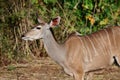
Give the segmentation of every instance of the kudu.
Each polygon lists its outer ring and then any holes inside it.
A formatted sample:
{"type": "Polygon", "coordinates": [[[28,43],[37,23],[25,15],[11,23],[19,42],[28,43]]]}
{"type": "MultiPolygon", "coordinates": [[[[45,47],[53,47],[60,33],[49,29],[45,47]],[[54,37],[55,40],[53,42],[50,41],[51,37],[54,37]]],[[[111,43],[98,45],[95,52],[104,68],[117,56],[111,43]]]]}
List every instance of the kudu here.
{"type": "Polygon", "coordinates": [[[64,43],[60,44],[55,40],[53,35],[50,29],[58,25],[60,21],[60,17],[58,15],[58,17],[52,20],[51,21],[50,23],[46,23],[40,19],[38,20],[40,24],[33,29],[26,33],[22,38],[22,39],[27,40],[31,40],[42,39],[45,48],[49,56],[60,65],[61,65],[66,73],[72,76],[74,76],[75,80],[82,80],[86,79],[88,80],[90,78],[85,78],[85,73],[100,69],[105,68],[106,68],[111,65],[116,61],[119,66],[120,64],[120,27],[112,27],[105,29],[99,31],[89,35],[82,36],[78,35],[78,33],[71,34],[65,41],[64,43]]]}

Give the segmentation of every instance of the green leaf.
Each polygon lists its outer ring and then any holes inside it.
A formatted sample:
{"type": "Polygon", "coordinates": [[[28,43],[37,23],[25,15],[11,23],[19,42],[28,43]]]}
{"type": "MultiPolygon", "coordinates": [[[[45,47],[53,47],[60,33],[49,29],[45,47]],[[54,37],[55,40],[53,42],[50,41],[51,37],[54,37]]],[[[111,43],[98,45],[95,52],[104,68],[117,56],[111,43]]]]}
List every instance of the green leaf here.
{"type": "Polygon", "coordinates": [[[37,4],[38,2],[38,0],[31,0],[32,5],[33,4],[37,4]]]}
{"type": "Polygon", "coordinates": [[[44,0],[44,3],[49,4],[51,3],[54,4],[58,1],[56,0],[44,0]]]}
{"type": "Polygon", "coordinates": [[[12,65],[9,65],[7,68],[8,71],[11,71],[16,69],[16,67],[12,65]]]}

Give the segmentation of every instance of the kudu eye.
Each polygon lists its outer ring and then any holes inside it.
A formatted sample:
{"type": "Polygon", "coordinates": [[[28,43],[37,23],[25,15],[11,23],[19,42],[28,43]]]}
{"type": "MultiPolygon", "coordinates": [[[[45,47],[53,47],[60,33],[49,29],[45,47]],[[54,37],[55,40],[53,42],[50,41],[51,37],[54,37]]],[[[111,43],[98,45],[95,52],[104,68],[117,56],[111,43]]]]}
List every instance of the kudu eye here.
{"type": "Polygon", "coordinates": [[[42,29],[40,27],[36,27],[36,29],[42,29]]]}

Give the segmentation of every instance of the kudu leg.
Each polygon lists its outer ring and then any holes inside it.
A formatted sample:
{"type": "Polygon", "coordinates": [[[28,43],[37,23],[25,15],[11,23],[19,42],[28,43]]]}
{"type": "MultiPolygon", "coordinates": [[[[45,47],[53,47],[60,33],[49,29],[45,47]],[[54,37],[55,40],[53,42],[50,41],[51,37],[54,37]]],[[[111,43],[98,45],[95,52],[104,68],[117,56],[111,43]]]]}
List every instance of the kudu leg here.
{"type": "Polygon", "coordinates": [[[76,67],[72,68],[73,75],[75,79],[76,80],[84,80],[85,73],[84,72],[82,68],[81,67],[77,68],[79,67],[76,67]]]}
{"type": "Polygon", "coordinates": [[[73,73],[70,71],[68,70],[70,69],[64,68],[65,73],[73,77],[73,73]]]}
{"type": "Polygon", "coordinates": [[[75,80],[84,80],[84,73],[79,73],[75,72],[74,75],[75,80]]]}
{"type": "Polygon", "coordinates": [[[114,57],[116,62],[120,68],[120,55],[118,55],[114,57]]]}
{"type": "Polygon", "coordinates": [[[74,77],[75,79],[76,80],[84,80],[84,72],[82,71],[78,71],[73,69],[69,67],[70,68],[66,67],[68,68],[64,68],[64,71],[69,75],[74,77]]]}
{"type": "Polygon", "coordinates": [[[94,73],[92,72],[88,72],[85,76],[85,80],[92,80],[93,78],[94,73]]]}

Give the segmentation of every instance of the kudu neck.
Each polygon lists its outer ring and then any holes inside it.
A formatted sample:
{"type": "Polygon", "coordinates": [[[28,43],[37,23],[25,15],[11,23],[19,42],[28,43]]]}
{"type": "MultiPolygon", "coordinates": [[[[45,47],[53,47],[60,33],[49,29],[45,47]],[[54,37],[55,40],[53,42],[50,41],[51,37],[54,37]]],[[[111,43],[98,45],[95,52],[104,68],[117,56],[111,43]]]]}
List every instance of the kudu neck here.
{"type": "Polygon", "coordinates": [[[60,62],[65,60],[65,50],[63,45],[58,43],[55,39],[53,35],[53,34],[50,29],[48,30],[47,30],[46,34],[45,34],[43,39],[44,45],[45,48],[49,56],[54,60],[59,63],[60,63],[60,62]]]}

